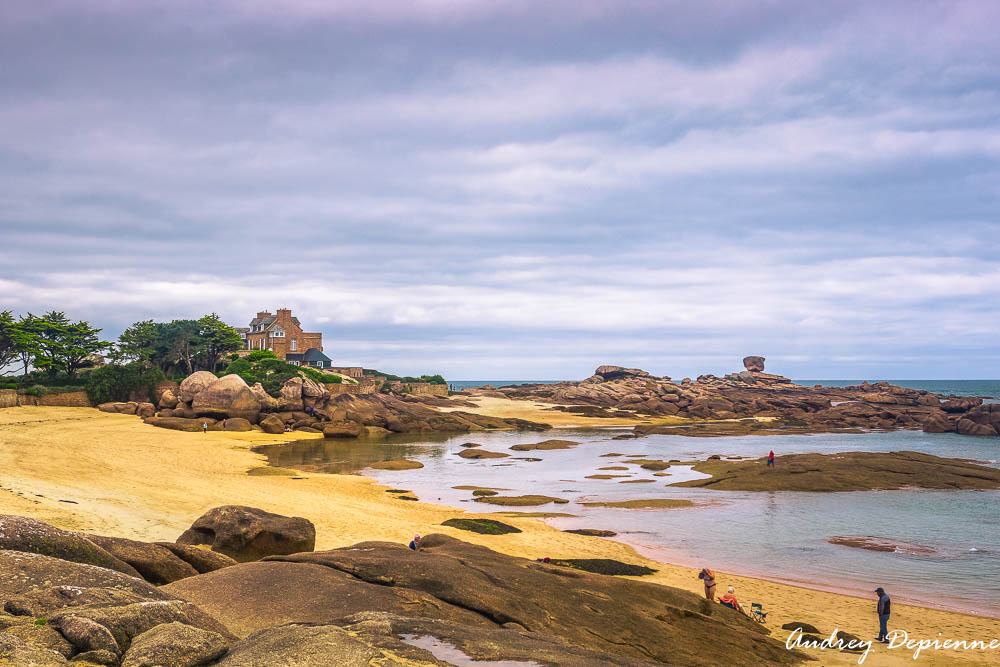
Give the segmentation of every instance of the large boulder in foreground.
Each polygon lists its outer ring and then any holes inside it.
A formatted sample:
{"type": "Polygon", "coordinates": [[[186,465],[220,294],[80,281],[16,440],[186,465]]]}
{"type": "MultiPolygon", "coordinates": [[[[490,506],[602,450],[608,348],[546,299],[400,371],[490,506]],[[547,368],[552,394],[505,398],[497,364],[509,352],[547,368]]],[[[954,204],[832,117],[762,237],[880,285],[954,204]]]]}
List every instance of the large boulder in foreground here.
{"type": "Polygon", "coordinates": [[[478,614],[441,601],[430,594],[402,587],[369,583],[339,570],[314,564],[260,561],[245,563],[204,575],[178,581],[163,588],[164,592],[190,601],[223,623],[236,635],[242,637],[266,628],[291,623],[343,624],[345,618],[357,613],[372,611],[386,612],[407,616],[431,616],[451,623],[469,625],[493,625],[478,614]]]}
{"type": "Polygon", "coordinates": [[[218,419],[229,417],[245,419],[251,422],[256,422],[260,411],[260,402],[243,379],[238,375],[230,374],[216,380],[204,388],[194,397],[191,406],[195,413],[201,417],[213,417],[218,419]]]}
{"type": "Polygon", "coordinates": [[[208,664],[225,654],[231,642],[217,632],[194,627],[175,621],[158,625],[136,637],[122,659],[121,667],[150,667],[162,665],[179,666],[194,666],[208,664]]]}
{"type": "Polygon", "coordinates": [[[368,667],[374,664],[403,665],[398,661],[383,662],[387,657],[383,652],[352,636],[342,628],[330,625],[313,626],[296,624],[262,630],[235,645],[223,659],[217,663],[220,667],[256,667],[266,665],[284,665],[300,667],[326,667],[330,665],[341,667],[368,667]],[[383,658],[377,662],[372,662],[377,658],[383,658]]]}
{"type": "Polygon", "coordinates": [[[199,393],[218,379],[213,373],[206,371],[197,371],[186,378],[182,381],[179,387],[179,400],[184,403],[190,403],[195,397],[199,393]]]}
{"type": "Polygon", "coordinates": [[[153,586],[136,576],[130,576],[114,570],[32,553],[3,550],[0,553],[0,571],[3,575],[0,579],[0,599],[7,600],[42,586],[71,586],[81,588],[108,587],[131,591],[152,599],[162,599],[166,597],[153,586]]]}
{"type": "MultiPolygon", "coordinates": [[[[475,612],[497,625],[515,623],[530,632],[542,633],[581,648],[635,659],[690,665],[749,664],[793,664],[806,657],[767,637],[768,631],[741,614],[686,591],[650,583],[587,573],[504,555],[481,546],[469,544],[444,535],[435,534],[424,537],[420,551],[412,552],[405,545],[385,542],[366,542],[338,550],[271,557],[263,562],[311,563],[339,570],[371,584],[428,593],[443,602],[475,612]]],[[[171,585],[179,586],[197,578],[171,585]]]]}
{"type": "Polygon", "coordinates": [[[123,573],[135,577],[141,576],[136,570],[98,545],[79,534],[59,529],[31,518],[11,515],[0,515],[0,549],[33,553],[52,557],[71,562],[89,564],[123,573]]]}
{"type": "Polygon", "coordinates": [[[184,545],[208,545],[212,550],[228,556],[239,562],[255,561],[270,555],[281,555],[313,551],[315,544],[315,528],[311,522],[301,517],[287,517],[251,507],[230,505],[213,508],[200,517],[175,542],[184,545]]]}

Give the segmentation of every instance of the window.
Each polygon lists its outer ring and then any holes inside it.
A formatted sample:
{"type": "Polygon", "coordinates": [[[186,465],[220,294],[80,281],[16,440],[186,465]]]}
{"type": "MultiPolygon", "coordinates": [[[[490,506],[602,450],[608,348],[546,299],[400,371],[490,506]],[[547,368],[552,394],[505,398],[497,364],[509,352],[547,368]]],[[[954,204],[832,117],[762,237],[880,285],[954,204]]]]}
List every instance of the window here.
{"type": "Polygon", "coordinates": [[[284,330],[279,328],[272,331],[270,334],[273,337],[283,337],[286,335],[285,334],[284,330]]]}
{"type": "Polygon", "coordinates": [[[291,348],[292,352],[297,350],[297,339],[292,337],[291,342],[291,348]]]}

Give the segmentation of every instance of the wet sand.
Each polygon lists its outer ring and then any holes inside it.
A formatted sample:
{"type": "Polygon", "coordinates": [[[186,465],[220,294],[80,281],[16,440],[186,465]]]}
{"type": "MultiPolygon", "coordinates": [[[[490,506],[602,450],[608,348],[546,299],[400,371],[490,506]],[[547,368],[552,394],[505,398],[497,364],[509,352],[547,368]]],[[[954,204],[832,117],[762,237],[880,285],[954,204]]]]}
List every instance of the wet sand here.
{"type": "MultiPolygon", "coordinates": [[[[317,526],[317,550],[344,546],[365,540],[408,542],[414,533],[441,532],[515,556],[566,558],[609,558],[659,569],[659,573],[643,579],[702,593],[696,570],[643,558],[630,546],[608,539],[568,534],[529,517],[508,517],[503,520],[521,529],[523,533],[498,536],[482,535],[440,526],[447,518],[485,516],[433,504],[400,500],[370,479],[358,476],[303,473],[304,480],[286,476],[247,476],[246,470],[265,465],[265,457],[249,450],[254,445],[289,441],[289,434],[235,433],[185,433],[147,426],[134,416],[108,414],[87,408],[24,407],[0,410],[0,512],[34,517],[66,529],[147,540],[174,540],[195,518],[212,507],[225,504],[244,504],[287,515],[305,516],[317,526]]],[[[733,584],[741,602],[760,601],[769,613],[768,625],[779,640],[788,634],[779,627],[790,620],[812,623],[826,634],[838,627],[867,641],[876,634],[875,601],[716,572],[720,593],[733,584]]],[[[1000,636],[1000,620],[903,605],[895,605],[890,627],[905,629],[911,638],[989,640],[1000,636]]],[[[1000,651],[987,652],[925,651],[916,664],[930,665],[999,663],[1000,651]]],[[[864,665],[913,665],[912,650],[875,647],[864,665]]],[[[608,425],[611,420],[589,419],[567,413],[546,411],[565,425],[608,425]]],[[[857,664],[857,655],[811,651],[824,665],[857,664]]],[[[311,434],[295,433],[294,440],[311,434]]]]}

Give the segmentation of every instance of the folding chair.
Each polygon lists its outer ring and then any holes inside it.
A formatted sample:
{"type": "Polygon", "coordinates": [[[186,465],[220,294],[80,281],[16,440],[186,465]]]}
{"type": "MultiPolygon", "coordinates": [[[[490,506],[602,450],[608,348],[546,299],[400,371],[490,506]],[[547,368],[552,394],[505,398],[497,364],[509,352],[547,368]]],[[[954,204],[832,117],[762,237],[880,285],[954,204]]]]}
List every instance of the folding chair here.
{"type": "Polygon", "coordinates": [[[752,602],[751,605],[751,617],[758,622],[763,624],[766,623],[766,617],[767,613],[763,611],[762,603],[752,602]]]}

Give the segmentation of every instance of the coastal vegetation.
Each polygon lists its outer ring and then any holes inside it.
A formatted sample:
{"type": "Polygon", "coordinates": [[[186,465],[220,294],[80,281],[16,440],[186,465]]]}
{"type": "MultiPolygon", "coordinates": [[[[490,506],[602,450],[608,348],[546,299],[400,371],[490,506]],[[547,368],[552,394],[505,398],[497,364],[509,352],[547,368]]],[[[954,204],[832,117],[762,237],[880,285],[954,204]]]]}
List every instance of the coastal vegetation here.
{"type": "Polygon", "coordinates": [[[304,366],[296,366],[278,358],[274,352],[266,350],[256,350],[243,357],[233,357],[220,376],[232,374],[238,375],[249,385],[259,382],[267,393],[274,397],[280,396],[282,386],[290,379],[303,376],[322,384],[341,384],[341,376],[323,372],[304,366]]]}
{"type": "Polygon", "coordinates": [[[243,341],[236,329],[223,322],[216,313],[212,313],[197,320],[183,319],[164,323],[146,320],[133,323],[121,335],[112,350],[111,357],[114,361],[121,363],[136,361],[154,366],[167,373],[180,371],[188,375],[198,370],[217,371],[220,362],[226,355],[242,348],[243,341]]]}
{"type": "MultiPolygon", "coordinates": [[[[17,363],[23,370],[22,377],[28,376],[31,367],[42,372],[50,381],[61,376],[74,380],[80,370],[90,365],[90,357],[108,348],[112,344],[99,338],[101,329],[92,327],[87,321],[72,322],[63,312],[51,311],[41,316],[30,314],[16,318],[11,311],[1,311],[0,316],[0,370],[17,363]]],[[[3,375],[12,375],[16,370],[3,371],[3,375]]]]}

